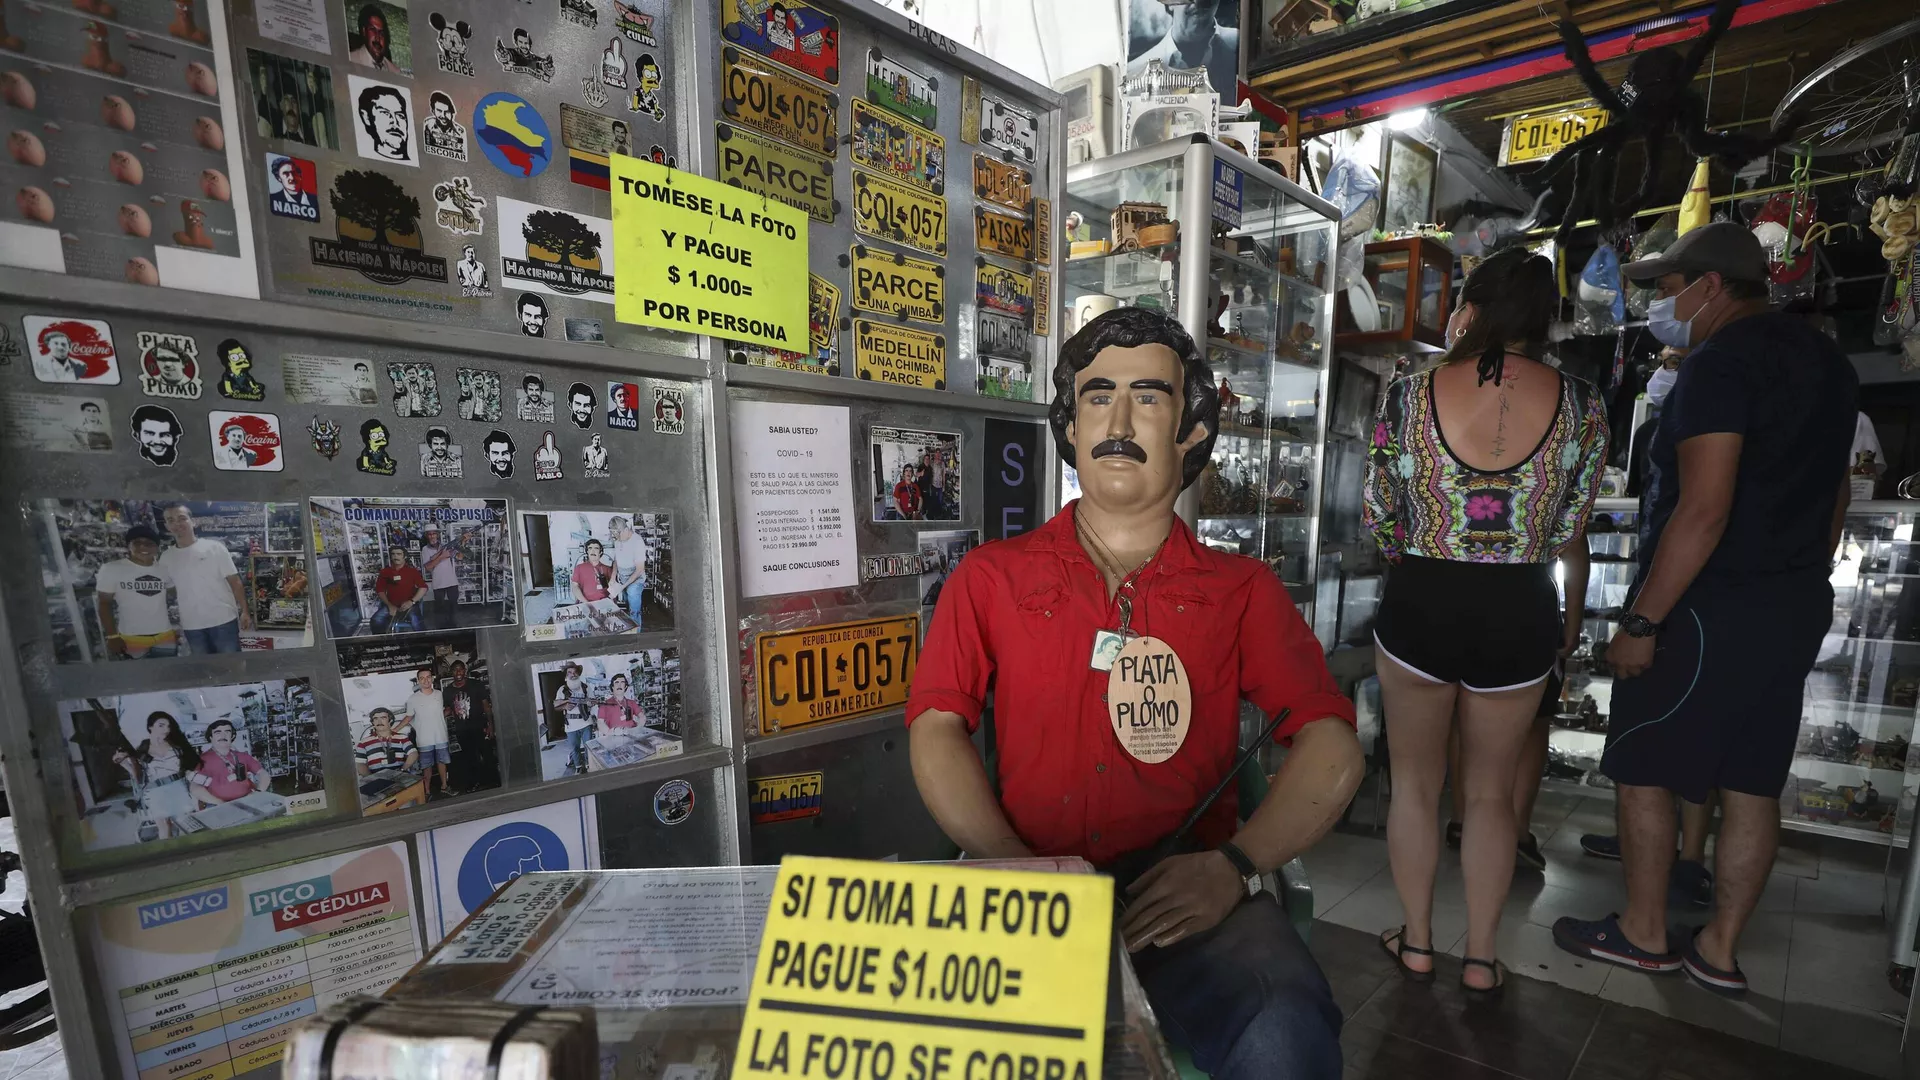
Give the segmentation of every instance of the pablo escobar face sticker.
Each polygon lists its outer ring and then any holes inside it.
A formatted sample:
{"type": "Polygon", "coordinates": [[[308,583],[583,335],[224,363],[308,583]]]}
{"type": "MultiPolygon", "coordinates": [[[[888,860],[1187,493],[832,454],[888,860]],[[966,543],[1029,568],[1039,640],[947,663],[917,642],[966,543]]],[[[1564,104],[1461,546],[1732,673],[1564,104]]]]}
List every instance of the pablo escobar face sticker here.
{"type": "Polygon", "coordinates": [[[308,429],[312,446],[315,451],[331,461],[341,450],[341,427],[337,422],[316,416],[309,422],[308,429]]]}
{"type": "Polygon", "coordinates": [[[541,445],[534,451],[535,481],[559,480],[563,478],[560,452],[554,432],[549,430],[543,432],[541,445]]]}
{"type": "MultiPolygon", "coordinates": [[[[436,184],[432,192],[436,205],[436,225],[457,235],[477,235],[484,232],[484,220],[482,212],[486,204],[486,199],[474,192],[470,176],[457,176],[436,184]]],[[[463,263],[471,253],[463,253],[463,263]]]]}
{"type": "Polygon", "coordinates": [[[467,77],[474,76],[474,70],[468,56],[468,42],[472,36],[472,27],[464,20],[449,20],[442,13],[435,11],[429,16],[429,23],[435,33],[439,70],[445,73],[467,77]]]}
{"type": "Polygon", "coordinates": [[[597,402],[597,395],[587,383],[577,382],[569,387],[567,404],[569,415],[576,427],[584,429],[591,427],[597,402]]]}
{"type": "Polygon", "coordinates": [[[441,91],[434,91],[429,98],[429,113],[422,125],[421,148],[428,154],[445,159],[463,162],[467,161],[466,128],[458,120],[454,104],[450,96],[441,91]]]}
{"type": "Polygon", "coordinates": [[[610,476],[608,466],[609,454],[603,443],[603,435],[595,433],[583,451],[583,475],[589,479],[606,478],[610,476]]]}
{"type": "Polygon", "coordinates": [[[409,89],[349,74],[350,97],[354,106],[356,148],[360,157],[393,164],[418,166],[412,138],[413,106],[409,89]]]}
{"type": "Polygon", "coordinates": [[[474,245],[469,244],[462,247],[462,255],[455,267],[463,298],[490,298],[492,294],[488,269],[484,263],[478,260],[474,245]]]}
{"type": "Polygon", "coordinates": [[[118,385],[120,381],[118,362],[110,327],[105,321],[73,318],[27,316],[22,321],[36,379],[43,382],[118,385]]]}
{"type": "Polygon", "coordinates": [[[552,53],[542,54],[536,52],[531,34],[526,28],[516,27],[512,33],[511,44],[496,37],[495,56],[503,70],[509,73],[530,76],[542,82],[551,82],[554,66],[552,53]]]}
{"type": "Polygon", "coordinates": [[[462,367],[457,372],[459,395],[457,403],[457,415],[464,420],[491,422],[499,422],[502,411],[500,373],[491,370],[462,367]]]}
{"type": "Polygon", "coordinates": [[[512,439],[506,432],[496,429],[489,432],[483,443],[483,449],[487,458],[489,471],[497,478],[511,478],[514,474],[514,455],[516,447],[512,439]]]}
{"type": "Polygon", "coordinates": [[[208,419],[209,434],[213,443],[212,454],[215,468],[226,471],[283,471],[284,463],[279,418],[273,414],[233,412],[217,410],[210,413],[208,419]]]}
{"type": "Polygon", "coordinates": [[[396,461],[389,452],[390,433],[384,423],[377,418],[364,421],[359,430],[362,449],[355,462],[359,471],[376,475],[393,476],[396,470],[396,461]]]}
{"type": "Polygon", "coordinates": [[[541,376],[529,373],[523,377],[520,388],[516,392],[516,415],[518,420],[529,423],[550,424],[554,422],[555,410],[554,394],[546,389],[541,376]]]}
{"type": "Polygon", "coordinates": [[[391,384],[394,413],[402,418],[439,416],[442,411],[435,370],[432,364],[424,362],[396,363],[387,364],[387,374],[391,384]]]}
{"type": "Polygon", "coordinates": [[[529,292],[520,294],[517,305],[518,321],[522,335],[532,337],[544,337],[546,325],[549,317],[547,307],[544,301],[539,295],[529,292]]]}
{"type": "Polygon", "coordinates": [[[463,475],[461,447],[453,444],[449,431],[441,427],[430,427],[427,432],[426,441],[419,445],[421,476],[431,479],[459,479],[463,475]]]}
{"type": "Polygon", "coordinates": [[[141,355],[141,385],[143,393],[150,397],[197,400],[202,393],[202,380],[198,359],[198,345],[192,336],[141,331],[137,336],[141,355]]]}
{"type": "Polygon", "coordinates": [[[266,162],[270,213],[277,216],[312,222],[319,221],[319,209],[317,199],[317,173],[313,161],[268,152],[266,162]]]}
{"type": "Polygon", "coordinates": [[[654,393],[653,429],[656,434],[684,435],[684,396],[682,390],[656,387],[654,393]]]}
{"type": "Polygon", "coordinates": [[[179,445],[184,430],[171,410],[155,404],[144,404],[135,409],[130,420],[130,428],[140,457],[153,466],[170,467],[176,463],[179,445]]]}
{"type": "Polygon", "coordinates": [[[607,384],[606,419],[607,425],[611,428],[633,431],[638,429],[638,388],[637,384],[611,381],[607,384]]]}

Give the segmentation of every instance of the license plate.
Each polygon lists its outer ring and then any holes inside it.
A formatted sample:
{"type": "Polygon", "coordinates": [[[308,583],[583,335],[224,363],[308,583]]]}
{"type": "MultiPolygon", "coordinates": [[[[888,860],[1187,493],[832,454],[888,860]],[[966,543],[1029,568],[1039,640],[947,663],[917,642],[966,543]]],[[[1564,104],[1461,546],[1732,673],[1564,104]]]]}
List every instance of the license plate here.
{"type": "Polygon", "coordinates": [[[857,318],[854,322],[856,370],[857,377],[872,381],[930,389],[946,389],[945,356],[946,340],[945,335],[857,318]]]}
{"type": "Polygon", "coordinates": [[[982,309],[996,311],[1026,319],[1032,314],[1034,282],[1032,277],[991,263],[982,263],[977,267],[976,286],[976,302],[982,309]]]}
{"type": "Polygon", "coordinates": [[[883,55],[880,49],[870,47],[867,58],[866,91],[869,100],[925,128],[937,127],[937,82],[883,55]]]}
{"type": "Polygon", "coordinates": [[[905,244],[941,257],[946,256],[948,243],[947,204],[944,198],[883,177],[856,170],[854,174],[854,223],[856,231],[875,238],[905,244]]]}
{"type": "Polygon", "coordinates": [[[944,267],[938,263],[917,259],[897,251],[855,244],[850,251],[853,306],[857,309],[938,324],[944,322],[944,267]]]}
{"type": "Polygon", "coordinates": [[[839,25],[838,18],[800,0],[721,0],[721,32],[725,41],[828,84],[839,84],[838,55],[839,25]]]}
{"type": "Polygon", "coordinates": [[[1033,113],[983,92],[980,99],[979,120],[980,143],[1010,152],[1030,165],[1036,161],[1037,133],[1037,119],[1033,113]]]}
{"type": "Polygon", "coordinates": [[[1033,197],[1032,190],[1033,175],[1031,170],[998,160],[988,155],[976,153],[972,156],[975,197],[1021,213],[1027,212],[1033,197]]]}
{"type": "Polygon", "coordinates": [[[834,361],[842,300],[841,289],[818,275],[809,274],[809,307],[810,341],[817,359],[824,363],[834,361]]]}
{"type": "Polygon", "coordinates": [[[1027,220],[975,206],[975,246],[978,251],[999,254],[1024,261],[1033,261],[1034,225],[1027,220]]]}
{"type": "Polygon", "coordinates": [[[815,354],[788,351],[749,342],[727,341],[725,350],[730,362],[751,366],[833,375],[838,375],[837,363],[833,358],[820,355],[817,349],[815,354]]]}
{"type": "Polygon", "coordinates": [[[855,99],[852,104],[853,134],[851,154],[853,161],[882,175],[940,194],[944,193],[946,174],[944,141],[941,137],[855,99]]]}
{"type": "Polygon", "coordinates": [[[809,216],[824,223],[833,223],[836,209],[832,186],[832,161],[794,150],[789,145],[722,122],[716,124],[716,148],[720,180],[747,191],[761,194],[806,212],[809,216]]]}
{"type": "Polygon", "coordinates": [[[1030,333],[1025,322],[1019,318],[981,309],[976,315],[976,350],[981,354],[1023,360],[1030,356],[1030,333]]]}
{"type": "Polygon", "coordinates": [[[829,158],[836,157],[838,95],[772,69],[750,63],[734,48],[724,49],[721,109],[726,118],[829,158]]]}
{"type": "Polygon", "coordinates": [[[920,625],[918,613],[904,616],[860,620],[758,635],[755,648],[761,735],[870,714],[905,705],[917,659],[920,625]]]}
{"type": "Polygon", "coordinates": [[[764,824],[820,816],[822,809],[823,772],[813,772],[756,778],[751,779],[750,816],[752,824],[764,824]]]}
{"type": "Polygon", "coordinates": [[[1510,119],[1504,134],[1498,164],[1504,166],[1544,160],[1565,146],[1605,126],[1607,122],[1606,110],[1596,105],[1510,119]]]}

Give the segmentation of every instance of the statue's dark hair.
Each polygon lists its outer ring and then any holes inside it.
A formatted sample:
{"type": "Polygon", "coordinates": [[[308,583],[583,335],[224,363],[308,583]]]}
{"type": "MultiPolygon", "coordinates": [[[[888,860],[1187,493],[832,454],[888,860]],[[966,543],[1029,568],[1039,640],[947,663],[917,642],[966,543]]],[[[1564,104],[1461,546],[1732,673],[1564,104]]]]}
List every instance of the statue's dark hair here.
{"type": "Polygon", "coordinates": [[[1208,432],[1203,442],[1186,453],[1182,470],[1182,488],[1191,485],[1207,465],[1218,430],[1219,398],[1213,376],[1193,338],[1173,318],[1152,309],[1123,306],[1094,317],[1061,346],[1053,373],[1054,398],[1048,414],[1058,452],[1066,465],[1075,466],[1074,449],[1067,439],[1067,425],[1074,419],[1076,404],[1075,383],[1077,374],[1091,364],[1101,351],[1109,347],[1133,347],[1156,343],[1170,348],[1180,360],[1182,368],[1182,413],[1176,436],[1178,441],[1185,441],[1197,424],[1205,424],[1208,432]]]}

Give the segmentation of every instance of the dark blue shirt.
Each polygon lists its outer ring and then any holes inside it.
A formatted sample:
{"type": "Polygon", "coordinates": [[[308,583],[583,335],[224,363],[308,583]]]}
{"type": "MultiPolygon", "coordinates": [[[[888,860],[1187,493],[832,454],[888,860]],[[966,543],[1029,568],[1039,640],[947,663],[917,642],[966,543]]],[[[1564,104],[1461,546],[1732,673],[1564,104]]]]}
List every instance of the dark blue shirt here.
{"type": "Polygon", "coordinates": [[[1793,573],[1829,574],[1832,516],[1848,463],[1858,410],[1858,378],[1844,351],[1803,317],[1768,312],[1725,325],[1684,360],[1661,414],[1649,453],[1650,466],[1641,524],[1640,558],[1642,577],[1651,565],[1661,534],[1681,498],[1678,444],[1690,438],[1718,432],[1743,435],[1734,497],[1724,534],[1696,580],[1706,585],[1747,582],[1793,573]]]}

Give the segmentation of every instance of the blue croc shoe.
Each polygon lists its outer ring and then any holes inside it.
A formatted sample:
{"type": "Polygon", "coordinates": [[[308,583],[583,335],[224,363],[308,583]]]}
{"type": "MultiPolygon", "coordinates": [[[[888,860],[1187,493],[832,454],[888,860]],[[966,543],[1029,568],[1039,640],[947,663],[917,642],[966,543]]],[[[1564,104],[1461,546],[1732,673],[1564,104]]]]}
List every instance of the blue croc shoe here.
{"type": "Polygon", "coordinates": [[[1555,942],[1563,950],[1578,956],[1604,961],[1655,974],[1677,973],[1682,967],[1682,958],[1675,952],[1656,953],[1645,951],[1632,944],[1618,926],[1618,914],[1610,914],[1607,918],[1597,921],[1584,921],[1565,916],[1555,922],[1552,931],[1555,942]]]}
{"type": "Polygon", "coordinates": [[[1744,997],[1748,989],[1748,979],[1736,964],[1732,971],[1719,969],[1706,962],[1701,956],[1697,947],[1697,941],[1700,931],[1696,930],[1689,940],[1682,961],[1682,965],[1687,975],[1697,984],[1707,990],[1725,997],[1736,998],[1744,997]]]}

